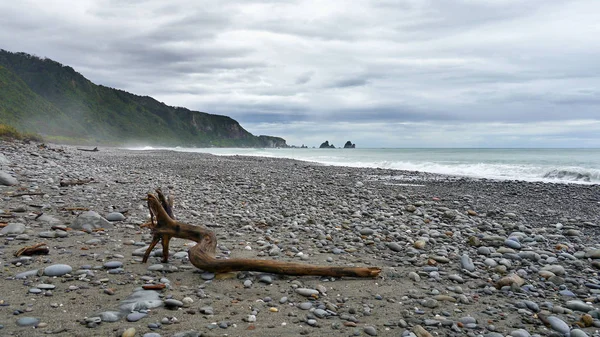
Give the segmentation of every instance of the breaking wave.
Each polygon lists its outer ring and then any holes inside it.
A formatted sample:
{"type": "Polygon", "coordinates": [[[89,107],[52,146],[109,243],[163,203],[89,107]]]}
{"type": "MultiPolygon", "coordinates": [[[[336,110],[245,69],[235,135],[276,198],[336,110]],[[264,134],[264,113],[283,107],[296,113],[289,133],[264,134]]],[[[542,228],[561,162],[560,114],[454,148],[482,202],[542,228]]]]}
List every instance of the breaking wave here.
{"type": "Polygon", "coordinates": [[[591,183],[596,182],[600,182],[600,173],[587,170],[580,170],[558,169],[554,169],[544,174],[543,178],[550,179],[565,180],[569,181],[582,182],[589,182],[591,183]]]}
{"type": "Polygon", "coordinates": [[[182,148],[139,147],[135,150],[169,150],[181,152],[199,152],[217,155],[239,155],[294,159],[334,166],[376,168],[434,173],[455,176],[501,180],[513,180],[587,184],[600,184],[600,149],[578,149],[572,150],[550,149],[354,149],[350,150],[294,149],[207,148],[182,148]]]}

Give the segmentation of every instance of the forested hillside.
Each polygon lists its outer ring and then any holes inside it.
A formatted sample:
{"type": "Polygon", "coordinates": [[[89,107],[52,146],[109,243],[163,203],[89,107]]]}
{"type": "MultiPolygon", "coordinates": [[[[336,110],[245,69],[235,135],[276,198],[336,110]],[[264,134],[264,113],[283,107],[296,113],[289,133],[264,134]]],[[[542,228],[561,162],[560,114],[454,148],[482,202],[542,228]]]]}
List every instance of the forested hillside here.
{"type": "Polygon", "coordinates": [[[168,106],[148,96],[140,96],[116,89],[94,84],[72,68],[51,60],[24,53],[16,53],[0,50],[0,122],[8,124],[26,132],[36,132],[51,139],[78,142],[76,141],[115,143],[138,142],[155,145],[278,147],[286,147],[285,140],[277,137],[263,136],[257,137],[248,132],[236,121],[229,117],[190,110],[185,108],[168,106]]]}

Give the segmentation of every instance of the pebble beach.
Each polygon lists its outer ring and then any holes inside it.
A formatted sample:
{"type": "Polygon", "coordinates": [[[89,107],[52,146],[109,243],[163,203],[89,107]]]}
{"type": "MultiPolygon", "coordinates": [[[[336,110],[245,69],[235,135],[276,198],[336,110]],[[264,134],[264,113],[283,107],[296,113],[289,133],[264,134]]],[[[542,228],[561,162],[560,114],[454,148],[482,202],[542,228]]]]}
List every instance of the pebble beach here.
{"type": "Polygon", "coordinates": [[[398,336],[516,336],[600,336],[600,185],[487,180],[394,170],[327,166],[295,160],[163,151],[137,151],[99,146],[98,152],[82,151],[73,146],[0,142],[0,277],[0,336],[398,336]],[[382,267],[381,275],[374,279],[304,277],[248,272],[216,274],[196,269],[189,261],[187,251],[195,242],[178,238],[171,240],[169,263],[161,263],[162,247],[158,244],[147,263],[141,262],[152,236],[149,230],[139,226],[150,219],[144,196],[158,188],[175,196],[174,214],[180,222],[206,226],[217,234],[217,257],[272,259],[316,265],[382,267]],[[42,254],[14,256],[19,249],[43,243],[42,254]]]}

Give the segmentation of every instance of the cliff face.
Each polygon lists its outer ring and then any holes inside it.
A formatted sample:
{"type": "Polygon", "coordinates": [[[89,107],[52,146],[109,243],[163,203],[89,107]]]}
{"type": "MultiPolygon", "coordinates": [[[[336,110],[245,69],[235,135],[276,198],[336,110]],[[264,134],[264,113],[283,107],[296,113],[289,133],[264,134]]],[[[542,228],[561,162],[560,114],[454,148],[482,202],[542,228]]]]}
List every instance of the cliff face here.
{"type": "Polygon", "coordinates": [[[260,139],[262,144],[265,144],[264,147],[275,148],[283,148],[287,147],[286,140],[282,138],[270,136],[260,135],[259,138],[260,139]]]}
{"type": "Polygon", "coordinates": [[[94,84],[70,67],[48,59],[44,59],[24,53],[13,53],[0,50],[0,115],[1,120],[23,131],[36,132],[48,137],[62,140],[121,143],[133,141],[159,145],[269,147],[286,147],[285,140],[277,137],[262,136],[258,137],[251,134],[232,118],[178,107],[172,107],[147,96],[140,96],[116,89],[94,84]]]}

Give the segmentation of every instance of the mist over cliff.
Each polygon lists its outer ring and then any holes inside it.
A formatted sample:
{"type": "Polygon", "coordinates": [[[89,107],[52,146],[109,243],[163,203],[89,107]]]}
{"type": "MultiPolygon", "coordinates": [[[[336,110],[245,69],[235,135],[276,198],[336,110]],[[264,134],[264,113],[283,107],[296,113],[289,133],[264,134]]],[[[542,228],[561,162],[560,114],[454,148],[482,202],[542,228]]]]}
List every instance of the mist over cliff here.
{"type": "Polygon", "coordinates": [[[21,52],[15,53],[0,49],[0,121],[26,132],[36,132],[54,141],[79,142],[129,143],[134,142],[155,145],[211,146],[261,147],[287,147],[286,141],[282,138],[261,135],[256,136],[247,131],[235,120],[226,116],[191,110],[186,108],[169,106],[151,97],[137,95],[121,90],[94,84],[72,68],[46,58],[42,58],[21,52]]]}

